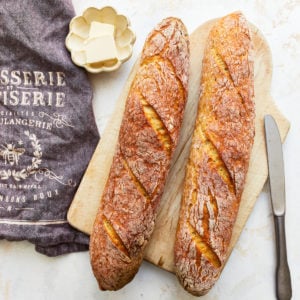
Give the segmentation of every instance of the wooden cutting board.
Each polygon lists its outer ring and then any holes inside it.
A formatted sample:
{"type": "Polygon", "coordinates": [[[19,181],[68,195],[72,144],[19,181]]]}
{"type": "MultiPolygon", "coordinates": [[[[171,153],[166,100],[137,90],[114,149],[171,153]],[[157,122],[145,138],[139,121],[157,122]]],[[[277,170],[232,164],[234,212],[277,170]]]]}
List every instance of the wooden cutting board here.
{"type": "MultiPolygon", "coordinates": [[[[190,37],[191,66],[190,71],[189,94],[179,145],[174,155],[172,165],[161,202],[156,224],[151,240],[147,246],[145,254],[145,259],[169,271],[173,272],[173,248],[178,217],[185,170],[198,103],[199,95],[199,86],[203,53],[209,31],[216,20],[211,20],[197,28],[190,37]]],[[[265,114],[272,114],[278,123],[283,141],[289,129],[289,123],[277,109],[270,94],[270,89],[272,70],[271,52],[264,38],[257,28],[250,24],[254,46],[255,76],[256,130],[256,134],[246,183],[236,223],[233,232],[230,248],[231,252],[244,226],[263,187],[268,175],[264,137],[263,118],[265,114]]],[[[76,194],[68,213],[68,220],[72,226],[90,235],[102,192],[107,178],[112,160],[114,147],[117,141],[119,128],[121,122],[125,101],[132,81],[136,72],[138,61],[133,68],[116,106],[115,111],[105,130],[92,158],[76,194]]]]}

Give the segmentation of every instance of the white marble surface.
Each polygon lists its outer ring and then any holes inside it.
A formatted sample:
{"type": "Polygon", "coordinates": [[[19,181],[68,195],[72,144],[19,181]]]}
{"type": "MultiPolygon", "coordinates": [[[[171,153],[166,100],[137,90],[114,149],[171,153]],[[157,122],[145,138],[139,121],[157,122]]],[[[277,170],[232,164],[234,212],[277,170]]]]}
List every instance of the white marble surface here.
{"type": "MultiPolygon", "coordinates": [[[[272,94],[278,106],[291,123],[291,128],[284,146],[287,206],[286,223],[288,254],[293,286],[293,299],[300,299],[300,240],[299,236],[300,220],[299,182],[300,174],[300,124],[299,120],[300,110],[300,33],[299,29],[300,7],[300,0],[247,0],[236,1],[202,0],[175,0],[143,1],[135,0],[111,1],[73,0],[76,12],[80,13],[88,6],[102,7],[111,4],[121,13],[129,17],[137,37],[132,58],[118,71],[108,74],[90,75],[95,93],[94,102],[95,115],[100,132],[102,132],[134,62],[141,50],[147,34],[163,17],[176,16],[183,20],[190,33],[208,19],[219,17],[236,10],[242,10],[248,19],[261,29],[270,45],[273,56],[273,75],[272,94]]],[[[32,245],[26,242],[14,242],[0,241],[0,300],[31,299],[102,299],[121,300],[132,299],[194,299],[181,288],[175,276],[144,261],[134,280],[119,292],[102,292],[98,290],[96,282],[91,272],[88,253],[77,253],[55,258],[49,258],[36,253],[32,245]]],[[[275,247],[273,221],[270,203],[266,187],[259,197],[256,205],[234,250],[219,280],[210,293],[202,298],[206,300],[227,299],[262,299],[267,300],[275,299],[275,247]]]]}

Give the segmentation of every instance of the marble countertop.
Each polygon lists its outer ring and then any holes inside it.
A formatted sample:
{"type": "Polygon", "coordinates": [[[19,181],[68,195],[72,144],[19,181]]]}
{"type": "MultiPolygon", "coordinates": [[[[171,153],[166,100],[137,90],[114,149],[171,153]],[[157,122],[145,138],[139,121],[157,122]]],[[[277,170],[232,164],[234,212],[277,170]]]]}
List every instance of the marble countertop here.
{"type": "MultiPolygon", "coordinates": [[[[181,18],[190,33],[205,21],[239,10],[262,31],[271,48],[273,59],[273,76],[271,93],[278,107],[290,122],[291,127],[283,148],[285,160],[287,209],[286,216],[286,233],[289,263],[292,277],[293,299],[300,299],[300,242],[298,230],[300,226],[300,205],[298,188],[300,175],[300,145],[299,140],[300,124],[299,120],[300,104],[300,34],[299,30],[300,4],[299,0],[261,0],[251,1],[187,0],[183,1],[177,0],[143,1],[135,0],[111,1],[73,0],[76,13],[80,14],[86,8],[90,6],[100,7],[110,5],[129,18],[137,37],[132,58],[117,71],[90,76],[94,91],[94,98],[93,102],[97,124],[101,134],[113,110],[116,102],[132,67],[141,50],[148,32],[165,17],[174,16],[181,18]]],[[[34,246],[27,242],[14,242],[0,241],[0,300],[39,299],[109,299],[113,300],[140,299],[178,299],[182,300],[195,298],[183,290],[174,275],[158,268],[150,263],[144,262],[134,280],[124,288],[116,292],[100,292],[91,271],[88,252],[76,253],[54,258],[49,258],[34,252],[34,246]]],[[[267,188],[265,186],[220,278],[209,294],[200,298],[204,300],[229,299],[261,299],[268,300],[275,299],[275,275],[276,259],[273,217],[267,188]]]]}

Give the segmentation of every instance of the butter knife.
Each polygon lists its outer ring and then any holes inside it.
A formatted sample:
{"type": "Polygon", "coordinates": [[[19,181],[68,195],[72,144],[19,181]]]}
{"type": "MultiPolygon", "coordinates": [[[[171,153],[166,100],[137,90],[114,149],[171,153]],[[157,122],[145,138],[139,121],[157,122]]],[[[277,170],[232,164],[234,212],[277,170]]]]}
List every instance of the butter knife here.
{"type": "Polygon", "coordinates": [[[284,168],[282,148],[281,140],[278,128],[275,119],[270,115],[266,115],[264,119],[266,143],[268,163],[270,194],[274,216],[275,232],[276,237],[277,259],[276,282],[276,291],[277,299],[282,300],[289,300],[292,296],[292,292],[290,272],[287,259],[287,254],[285,232],[285,189],[284,168]]]}

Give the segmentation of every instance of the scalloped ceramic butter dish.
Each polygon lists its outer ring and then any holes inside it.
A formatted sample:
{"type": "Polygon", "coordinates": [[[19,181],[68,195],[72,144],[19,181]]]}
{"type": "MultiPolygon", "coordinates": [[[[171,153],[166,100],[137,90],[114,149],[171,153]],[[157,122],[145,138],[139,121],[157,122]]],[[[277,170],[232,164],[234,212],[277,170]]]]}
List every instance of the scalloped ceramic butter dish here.
{"type": "Polygon", "coordinates": [[[85,10],[81,16],[76,16],[71,20],[68,34],[65,41],[67,49],[71,52],[71,58],[76,65],[83,67],[89,72],[94,73],[98,73],[104,71],[112,71],[118,69],[122,63],[131,58],[133,45],[135,41],[135,35],[130,27],[130,22],[126,16],[117,14],[116,10],[109,6],[107,6],[100,9],[94,7],[90,7],[85,10]]]}

